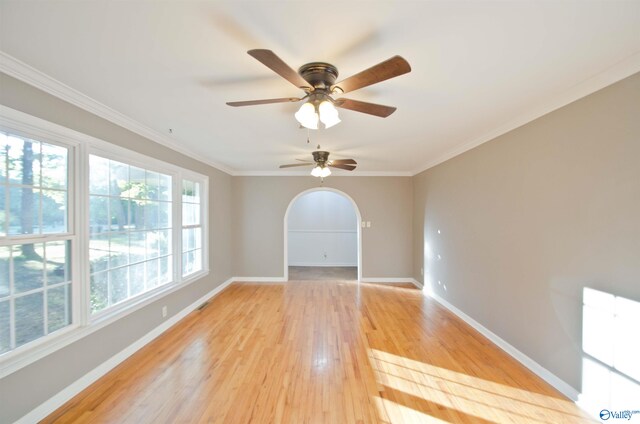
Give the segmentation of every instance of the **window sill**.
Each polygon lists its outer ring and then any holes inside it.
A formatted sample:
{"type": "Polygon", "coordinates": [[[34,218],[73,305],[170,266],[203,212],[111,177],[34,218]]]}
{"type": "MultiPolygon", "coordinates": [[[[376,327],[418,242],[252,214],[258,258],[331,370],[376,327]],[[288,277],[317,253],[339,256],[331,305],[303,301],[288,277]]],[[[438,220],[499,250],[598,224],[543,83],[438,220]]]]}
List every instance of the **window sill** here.
{"type": "Polygon", "coordinates": [[[41,339],[0,355],[0,379],[5,377],[77,341],[149,305],[154,302],[195,282],[208,275],[210,270],[206,269],[190,275],[183,282],[168,285],[160,290],[133,302],[124,304],[118,310],[93,318],[86,326],[72,325],[41,339]]]}

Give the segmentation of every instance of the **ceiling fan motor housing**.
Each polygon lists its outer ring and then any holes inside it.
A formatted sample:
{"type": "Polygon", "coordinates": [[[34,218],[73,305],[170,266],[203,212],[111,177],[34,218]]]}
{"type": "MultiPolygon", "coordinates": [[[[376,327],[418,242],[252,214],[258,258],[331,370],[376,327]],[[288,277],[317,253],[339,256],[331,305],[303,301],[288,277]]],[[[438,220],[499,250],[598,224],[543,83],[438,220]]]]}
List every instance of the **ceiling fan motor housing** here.
{"type": "Polygon", "coordinates": [[[326,165],[328,161],[329,152],[325,151],[314,151],[312,153],[314,160],[318,166],[322,167],[326,166],[326,165]]]}
{"type": "Polygon", "coordinates": [[[312,62],[301,66],[298,71],[298,74],[312,85],[314,89],[327,90],[334,84],[338,76],[338,71],[336,67],[330,64],[322,62],[312,62]]]}

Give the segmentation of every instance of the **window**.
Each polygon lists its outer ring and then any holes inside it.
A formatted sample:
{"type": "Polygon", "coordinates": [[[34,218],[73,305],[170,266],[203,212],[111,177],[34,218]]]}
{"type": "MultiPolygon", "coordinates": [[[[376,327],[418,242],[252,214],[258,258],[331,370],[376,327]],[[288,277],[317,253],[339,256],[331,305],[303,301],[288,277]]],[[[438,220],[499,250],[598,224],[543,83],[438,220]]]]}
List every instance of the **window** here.
{"type": "Polygon", "coordinates": [[[182,183],[182,272],[183,276],[189,275],[198,271],[202,270],[202,222],[201,218],[202,204],[201,199],[202,183],[185,179],[182,183]]]}
{"type": "Polygon", "coordinates": [[[90,300],[91,312],[95,313],[163,285],[173,282],[172,269],[172,176],[90,154],[90,204],[89,208],[90,246],[90,300]]]}
{"type": "Polygon", "coordinates": [[[177,289],[202,277],[208,272],[206,230],[208,180],[206,176],[154,159],[25,114],[0,105],[0,378],[65,346],[177,289]]]}
{"type": "Polygon", "coordinates": [[[69,231],[68,202],[69,148],[39,141],[0,131],[0,354],[14,349],[70,325],[72,321],[71,294],[72,287],[71,270],[71,244],[74,237],[69,231]]]}

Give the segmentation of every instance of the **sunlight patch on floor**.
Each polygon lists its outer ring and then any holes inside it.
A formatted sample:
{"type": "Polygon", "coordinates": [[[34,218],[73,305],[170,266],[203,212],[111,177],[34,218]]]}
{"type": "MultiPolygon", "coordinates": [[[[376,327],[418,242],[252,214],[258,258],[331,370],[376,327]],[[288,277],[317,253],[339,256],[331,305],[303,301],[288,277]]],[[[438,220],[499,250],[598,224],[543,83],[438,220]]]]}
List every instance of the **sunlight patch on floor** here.
{"type": "MultiPolygon", "coordinates": [[[[586,416],[582,414],[573,402],[512,387],[435,366],[374,349],[370,349],[369,357],[378,382],[393,391],[398,391],[408,395],[451,410],[458,411],[464,415],[494,422],[517,422],[568,423],[587,422],[586,416]]],[[[419,412],[429,414],[429,410],[419,412]]]]}
{"type": "Polygon", "coordinates": [[[374,401],[380,415],[381,422],[390,424],[403,423],[432,423],[436,424],[441,423],[448,423],[448,421],[444,421],[416,410],[386,399],[375,396],[374,401]]]}

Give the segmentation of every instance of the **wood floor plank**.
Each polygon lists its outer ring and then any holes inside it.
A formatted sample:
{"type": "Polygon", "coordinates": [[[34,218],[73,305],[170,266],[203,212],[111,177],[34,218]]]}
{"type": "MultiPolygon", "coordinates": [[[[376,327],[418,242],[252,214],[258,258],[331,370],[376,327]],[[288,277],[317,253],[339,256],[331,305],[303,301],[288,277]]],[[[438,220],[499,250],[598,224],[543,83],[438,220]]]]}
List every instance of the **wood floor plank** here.
{"type": "Polygon", "coordinates": [[[194,312],[46,418],[43,423],[376,423],[433,422],[488,423],[493,422],[578,423],[591,421],[574,404],[447,310],[409,285],[381,285],[342,281],[292,281],[275,284],[235,282],[213,299],[206,308],[194,312]]]}

